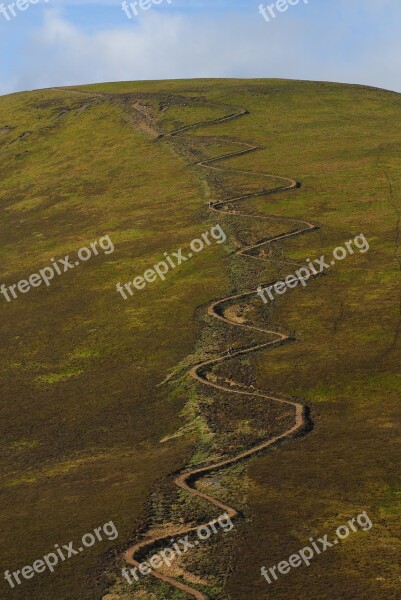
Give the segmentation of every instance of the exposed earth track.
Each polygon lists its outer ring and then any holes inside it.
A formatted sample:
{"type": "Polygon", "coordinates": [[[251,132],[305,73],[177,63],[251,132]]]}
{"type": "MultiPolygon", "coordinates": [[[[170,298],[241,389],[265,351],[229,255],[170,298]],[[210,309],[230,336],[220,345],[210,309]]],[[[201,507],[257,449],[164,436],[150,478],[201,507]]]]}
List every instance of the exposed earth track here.
{"type": "MultiPolygon", "coordinates": [[[[252,398],[262,398],[292,407],[294,411],[294,425],[284,432],[232,457],[199,468],[186,471],[175,477],[174,481],[177,486],[191,495],[202,499],[227,513],[231,519],[238,517],[239,511],[196,489],[195,483],[204,476],[215,471],[223,469],[258,454],[285,439],[309,430],[311,425],[308,407],[297,402],[257,392],[236,390],[209,380],[206,373],[215,365],[251,353],[269,348],[273,348],[293,341],[292,337],[284,333],[254,326],[231,319],[225,314],[224,305],[234,300],[245,299],[256,294],[257,290],[252,290],[209,302],[207,310],[208,315],[229,325],[276,336],[275,340],[264,343],[251,345],[246,347],[197,364],[189,369],[188,374],[198,382],[221,391],[252,398]]],[[[259,215],[240,213],[243,217],[297,224],[294,229],[265,239],[255,244],[240,248],[235,254],[259,260],[273,260],[251,252],[264,246],[309,232],[319,230],[318,226],[306,221],[273,215],[259,215]]],[[[237,211],[230,210],[226,205],[256,197],[275,194],[300,188],[301,184],[295,180],[277,175],[236,169],[229,169],[234,172],[284,181],[282,185],[269,189],[265,189],[209,204],[209,209],[216,212],[239,215],[237,211]]],[[[128,549],[124,554],[125,562],[134,567],[139,567],[142,562],[135,557],[175,535],[171,530],[168,535],[152,536],[145,538],[128,549]]],[[[194,129],[228,122],[250,114],[248,110],[243,109],[218,119],[204,121],[180,128],[172,132],[158,135],[159,140],[176,137],[194,129]]],[[[212,164],[257,151],[259,147],[248,143],[228,141],[232,145],[246,146],[243,150],[227,153],[217,157],[200,161],[194,163],[200,167],[222,172],[226,169],[212,164]]],[[[171,585],[198,600],[208,600],[207,596],[198,590],[183,582],[152,569],[148,574],[171,585]]],[[[176,535],[189,534],[198,530],[200,525],[177,529],[176,535]]],[[[72,90],[68,90],[72,92],[106,98],[111,95],[72,90]]],[[[202,525],[207,526],[218,523],[218,519],[212,519],[202,525]]],[[[133,108],[140,113],[140,101],[136,101],[133,108]]],[[[148,130],[148,134],[155,135],[154,131],[148,130]]],[[[58,91],[65,91],[60,88],[52,88],[58,91]]],[[[274,281],[265,285],[274,285],[274,281]]],[[[219,141],[227,142],[226,138],[219,141]]]]}
{"type": "MultiPolygon", "coordinates": [[[[294,412],[294,425],[284,432],[232,457],[204,466],[183,472],[175,477],[174,482],[181,489],[195,497],[202,499],[228,514],[232,520],[240,515],[237,510],[196,489],[196,481],[206,475],[233,465],[245,459],[252,457],[285,439],[309,430],[310,425],[307,408],[298,402],[253,391],[241,391],[208,379],[208,373],[216,365],[239,356],[279,346],[292,341],[292,337],[284,333],[263,328],[234,320],[226,314],[224,306],[235,300],[243,300],[256,294],[256,289],[210,302],[207,309],[208,315],[229,325],[274,336],[273,341],[251,345],[236,351],[226,352],[219,357],[204,361],[190,368],[188,374],[194,379],[202,384],[221,391],[252,398],[263,398],[291,407],[294,412]]],[[[272,220],[292,224],[292,228],[285,232],[239,249],[236,254],[260,260],[271,260],[254,252],[263,246],[319,229],[319,227],[309,222],[271,215],[247,215],[230,209],[226,205],[256,197],[294,190],[300,187],[300,183],[292,179],[264,173],[234,169],[229,170],[238,173],[259,176],[282,181],[282,185],[271,189],[263,189],[257,192],[246,194],[226,200],[217,201],[209,204],[210,211],[247,216],[257,219],[272,220]]],[[[170,531],[169,535],[147,537],[134,545],[124,553],[125,562],[134,567],[139,567],[141,562],[139,555],[144,556],[152,547],[170,539],[175,534],[170,531]]],[[[215,163],[257,151],[259,148],[250,144],[229,140],[230,144],[242,146],[242,150],[194,163],[200,167],[224,172],[224,167],[216,166],[215,163]]],[[[250,114],[246,109],[215,120],[197,123],[160,136],[159,139],[176,137],[196,128],[224,123],[250,114]]],[[[181,590],[190,596],[199,600],[207,600],[207,596],[183,581],[178,580],[152,569],[150,575],[181,590]]],[[[200,526],[188,525],[186,529],[181,528],[175,533],[182,535],[197,531],[200,526]]],[[[212,519],[203,525],[208,526],[217,523],[217,519],[212,519]]]]}

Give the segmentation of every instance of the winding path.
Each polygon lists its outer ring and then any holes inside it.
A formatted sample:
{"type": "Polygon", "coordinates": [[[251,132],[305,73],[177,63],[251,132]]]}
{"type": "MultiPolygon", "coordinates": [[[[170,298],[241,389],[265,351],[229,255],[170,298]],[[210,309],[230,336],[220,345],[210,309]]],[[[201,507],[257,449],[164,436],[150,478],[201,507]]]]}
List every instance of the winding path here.
{"type": "MultiPolygon", "coordinates": [[[[234,321],[225,314],[224,306],[234,300],[242,300],[256,294],[256,289],[213,301],[209,305],[207,311],[209,316],[230,325],[275,336],[274,340],[249,346],[197,364],[189,370],[189,375],[202,384],[224,392],[253,398],[263,398],[291,407],[294,413],[294,425],[286,431],[230,458],[218,461],[208,465],[184,472],[175,477],[174,481],[177,486],[191,495],[202,499],[226,513],[233,519],[240,515],[237,510],[198,490],[195,485],[197,480],[210,473],[226,468],[269,448],[284,439],[307,430],[308,421],[305,407],[297,402],[252,391],[242,391],[208,380],[207,373],[217,364],[244,355],[269,348],[273,348],[291,341],[291,337],[283,333],[234,321]]],[[[289,231],[263,240],[254,245],[246,246],[238,250],[237,254],[260,260],[267,260],[255,251],[265,245],[319,229],[316,225],[309,222],[271,215],[240,215],[260,219],[274,220],[293,225],[289,231]]],[[[301,186],[296,180],[270,174],[234,169],[230,170],[238,173],[261,176],[282,181],[281,185],[272,189],[264,189],[254,193],[246,194],[223,201],[219,201],[209,204],[210,210],[227,214],[240,214],[236,211],[228,209],[226,205],[246,200],[250,198],[293,190],[301,186]]],[[[147,537],[127,550],[124,556],[126,562],[135,568],[140,565],[140,558],[156,544],[169,540],[175,533],[158,537],[147,537]]],[[[201,161],[195,164],[201,167],[218,171],[225,171],[224,167],[217,166],[216,163],[253,152],[260,148],[249,144],[213,137],[214,140],[241,146],[243,149],[223,155],[219,157],[201,161]]],[[[168,137],[176,137],[196,128],[223,123],[243,117],[249,113],[246,109],[221,118],[184,127],[165,135],[160,135],[159,140],[168,137]]],[[[185,583],[152,569],[150,575],[179,589],[197,600],[207,600],[207,596],[185,583]]],[[[188,534],[199,529],[199,525],[178,530],[176,535],[188,534]]],[[[206,526],[218,523],[216,518],[204,524],[206,526]]]]}

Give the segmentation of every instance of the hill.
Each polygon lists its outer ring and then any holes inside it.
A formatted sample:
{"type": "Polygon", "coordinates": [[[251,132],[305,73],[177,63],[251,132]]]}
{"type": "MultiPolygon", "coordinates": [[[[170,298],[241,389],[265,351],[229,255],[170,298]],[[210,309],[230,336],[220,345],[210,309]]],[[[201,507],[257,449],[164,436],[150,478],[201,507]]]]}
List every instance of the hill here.
{"type": "Polygon", "coordinates": [[[400,326],[400,201],[397,183],[400,173],[401,96],[383,90],[338,84],[268,80],[195,80],[109,84],[29,92],[0,98],[2,278],[1,315],[3,333],[1,426],[3,570],[15,571],[112,520],[118,530],[118,540],[106,539],[49,572],[38,574],[12,589],[4,580],[2,591],[11,597],[73,600],[188,597],[168,584],[147,577],[130,587],[120,576],[124,555],[147,531],[164,540],[185,523],[203,523],[217,514],[209,502],[178,489],[172,473],[218,464],[256,448],[257,456],[203,473],[193,487],[241,513],[229,535],[217,535],[188,555],[170,575],[181,577],[206,597],[259,600],[271,591],[278,600],[338,598],[395,598],[397,593],[396,524],[400,509],[397,481],[400,326]],[[315,539],[331,532],[365,510],[374,525],[315,559],[311,567],[295,569],[269,585],[260,568],[276,565],[315,539]],[[359,235],[369,243],[329,265],[321,274],[265,303],[255,292],[259,285],[281,281],[311,260],[329,256],[359,235]],[[177,252],[199,238],[204,248],[180,265],[177,252]],[[175,263],[162,278],[144,274],[169,256],[175,263]],[[48,284],[17,284],[50,267],[54,270],[48,284]],[[277,441],[294,427],[294,406],[302,406],[302,427],[277,441]],[[125,289],[126,300],[115,286],[143,278],[125,289]],[[195,364],[201,381],[188,377],[195,364]],[[224,299],[210,311],[210,301],[224,299]]]}

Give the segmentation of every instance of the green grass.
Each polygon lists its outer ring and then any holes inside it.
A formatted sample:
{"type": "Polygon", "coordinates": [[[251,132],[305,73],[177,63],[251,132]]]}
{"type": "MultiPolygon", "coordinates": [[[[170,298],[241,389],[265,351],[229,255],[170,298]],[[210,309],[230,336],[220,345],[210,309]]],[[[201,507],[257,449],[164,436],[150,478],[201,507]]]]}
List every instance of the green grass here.
{"type": "MultiPolygon", "coordinates": [[[[207,229],[209,219],[205,205],[207,194],[214,198],[278,183],[235,173],[209,178],[206,190],[205,171],[187,165],[197,159],[235,150],[233,139],[260,145],[261,151],[222,163],[226,166],[300,179],[303,188],[290,193],[256,199],[241,206],[243,211],[307,219],[322,226],[320,230],[276,246],[275,253],[300,261],[321,256],[362,232],[370,242],[370,252],[349,257],[306,288],[289,291],[269,308],[256,300],[248,316],[263,324],[275,323],[296,332],[297,342],[221,368],[222,376],[298,397],[311,406],[315,429],[307,438],[290,442],[251,462],[245,475],[235,472],[215,476],[216,495],[245,510],[227,557],[218,542],[190,561],[194,573],[204,578],[213,563],[212,598],[259,600],[271,593],[278,600],[339,598],[392,600],[398,594],[396,523],[399,509],[396,475],[399,436],[396,425],[400,389],[400,269],[397,259],[397,224],[400,213],[401,97],[394,93],[358,86],[275,80],[197,80],[107,84],[81,87],[90,94],[76,94],[72,90],[30,92],[0,98],[0,130],[7,125],[13,129],[0,137],[2,282],[13,283],[108,233],[116,246],[113,255],[101,255],[54,281],[49,289],[39,288],[7,305],[2,298],[2,468],[1,530],[3,535],[2,569],[14,570],[35,561],[57,544],[65,543],[112,519],[120,532],[119,543],[130,541],[133,526],[153,513],[145,503],[157,485],[175,502],[172,519],[209,510],[192,504],[157,482],[174,470],[285,428],[289,417],[270,404],[250,406],[226,395],[212,394],[179,378],[159,387],[166,376],[208,352],[218,354],[230,345],[246,343],[244,332],[209,322],[197,308],[211,299],[292,273],[291,265],[261,263],[227,255],[227,249],[285,230],[287,225],[221,216],[219,222],[229,234],[225,250],[215,244],[161,282],[153,284],[124,303],[114,290],[116,281],[126,282],[207,229]],[[365,509],[375,527],[316,559],[311,567],[295,570],[269,588],[260,575],[260,565],[272,566],[308,543],[308,538],[330,532],[365,509]],[[251,114],[237,120],[192,131],[189,137],[157,142],[139,128],[140,119],[130,104],[135,97],[149,107],[156,126],[166,131],[247,108],[251,114]]],[[[101,572],[117,573],[114,557],[102,555],[117,543],[97,545],[51,574],[38,575],[15,591],[1,589],[12,598],[99,600],[112,580],[96,577],[101,572]]],[[[151,584],[151,589],[165,600],[176,597],[174,591],[151,584]]]]}

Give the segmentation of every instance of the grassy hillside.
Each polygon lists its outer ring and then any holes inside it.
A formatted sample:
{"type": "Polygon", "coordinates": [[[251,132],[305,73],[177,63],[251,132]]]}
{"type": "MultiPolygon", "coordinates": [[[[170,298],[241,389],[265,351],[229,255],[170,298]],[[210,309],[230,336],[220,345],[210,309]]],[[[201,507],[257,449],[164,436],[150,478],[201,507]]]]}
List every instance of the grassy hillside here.
{"type": "Polygon", "coordinates": [[[2,570],[16,571],[51,552],[54,544],[66,544],[112,519],[119,532],[118,540],[99,543],[49,573],[40,574],[13,590],[3,581],[2,594],[12,598],[98,600],[113,586],[112,598],[185,598],[178,591],[147,581],[131,590],[118,579],[122,549],[137,537],[134,528],[209,516],[210,509],[177,493],[167,475],[177,469],[231,454],[285,428],[289,416],[270,402],[253,403],[204,389],[184,376],[188,365],[259,338],[209,320],[203,308],[208,301],[285,277],[295,270],[292,263],[331,254],[333,249],[362,232],[370,242],[370,252],[350,256],[304,288],[294,289],[265,306],[257,296],[231,310],[249,322],[295,332],[295,343],[224,364],[214,376],[299,399],[310,408],[315,429],[305,437],[287,442],[252,461],[217,474],[198,486],[245,512],[231,536],[214,540],[189,556],[185,567],[202,579],[193,581],[212,599],[257,600],[271,593],[276,599],[397,598],[397,525],[400,508],[397,474],[400,331],[400,212],[401,100],[398,94],[356,86],[271,80],[198,80],[181,82],[119,83],[17,94],[0,98],[0,130],[1,282],[9,286],[108,234],[115,252],[100,255],[8,303],[0,295],[2,324],[1,493],[2,570]],[[209,214],[206,202],[276,186],[278,180],[262,178],[263,172],[290,177],[303,183],[297,191],[251,199],[235,209],[248,215],[274,215],[311,221],[321,227],[318,231],[273,245],[269,261],[253,261],[235,254],[235,249],[290,229],[284,222],[209,214]],[[273,566],[308,544],[309,538],[328,534],[366,509],[374,525],[370,532],[357,534],[313,561],[311,567],[295,569],[270,586],[260,575],[261,565],[273,566]],[[211,227],[217,219],[228,235],[225,245],[213,244],[160,282],[148,286],[124,302],[114,287],[118,281],[127,282],[211,227]],[[225,173],[202,169],[192,163],[238,150],[238,141],[260,147],[258,152],[224,161],[225,173]],[[243,108],[251,113],[239,119],[198,128],[176,138],[157,139],[157,134],[229,115],[243,108]],[[240,174],[234,169],[251,170],[256,176],[240,174]]]}

